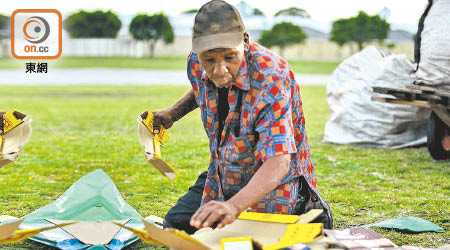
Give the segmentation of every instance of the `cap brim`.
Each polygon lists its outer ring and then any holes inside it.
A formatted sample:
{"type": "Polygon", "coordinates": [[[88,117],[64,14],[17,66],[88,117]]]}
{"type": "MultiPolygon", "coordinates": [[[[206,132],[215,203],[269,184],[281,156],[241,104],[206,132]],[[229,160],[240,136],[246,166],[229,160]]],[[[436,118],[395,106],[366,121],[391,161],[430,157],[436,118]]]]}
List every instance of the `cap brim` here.
{"type": "Polygon", "coordinates": [[[234,32],[232,33],[222,33],[205,36],[200,37],[192,39],[192,49],[195,53],[199,54],[202,52],[213,49],[222,48],[234,48],[239,46],[244,40],[243,32],[234,32]]]}

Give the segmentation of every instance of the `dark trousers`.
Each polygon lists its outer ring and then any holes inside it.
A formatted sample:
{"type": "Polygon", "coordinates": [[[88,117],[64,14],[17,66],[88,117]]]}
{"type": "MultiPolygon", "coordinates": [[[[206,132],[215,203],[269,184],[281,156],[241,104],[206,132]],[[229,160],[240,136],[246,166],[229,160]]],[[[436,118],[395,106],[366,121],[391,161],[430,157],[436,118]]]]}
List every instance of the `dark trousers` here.
{"type": "MultiPolygon", "coordinates": [[[[190,226],[190,219],[200,206],[204,187],[206,180],[207,172],[203,172],[198,178],[194,185],[190,187],[188,192],[180,198],[175,205],[169,210],[164,219],[164,228],[175,228],[179,230],[183,230],[192,235],[197,229],[190,226]]],[[[324,223],[324,227],[328,229],[332,229],[333,224],[331,211],[327,202],[318,194],[311,189],[306,181],[303,177],[299,177],[300,184],[297,205],[296,205],[294,214],[303,214],[312,209],[322,209],[325,211],[312,222],[324,223]]]]}

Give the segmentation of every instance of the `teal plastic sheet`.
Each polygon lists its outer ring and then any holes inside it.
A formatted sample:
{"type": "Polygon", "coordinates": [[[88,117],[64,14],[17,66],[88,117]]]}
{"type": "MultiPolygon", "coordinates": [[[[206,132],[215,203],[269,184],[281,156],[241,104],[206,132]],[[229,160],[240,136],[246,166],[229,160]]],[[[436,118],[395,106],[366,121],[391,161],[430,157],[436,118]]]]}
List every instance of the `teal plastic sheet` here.
{"type": "MultiPolygon", "coordinates": [[[[131,227],[140,228],[145,228],[141,221],[142,216],[138,214],[134,208],[127,204],[108,175],[101,170],[96,170],[79,179],[62,195],[54,202],[43,207],[25,216],[24,221],[20,228],[22,229],[48,226],[52,224],[44,220],[47,218],[62,220],[93,221],[110,221],[126,219],[131,219],[126,225],[131,227]]],[[[96,246],[86,245],[80,242],[75,238],[61,229],[57,229],[46,232],[44,232],[30,239],[44,244],[66,250],[79,249],[105,249],[118,250],[134,242],[139,239],[132,233],[123,229],[120,230],[109,244],[104,246],[96,246]]]]}
{"type": "Polygon", "coordinates": [[[427,220],[421,218],[410,216],[412,217],[403,217],[390,219],[368,225],[370,226],[392,229],[411,233],[434,232],[440,232],[438,233],[444,232],[444,229],[433,223],[427,220]]]}

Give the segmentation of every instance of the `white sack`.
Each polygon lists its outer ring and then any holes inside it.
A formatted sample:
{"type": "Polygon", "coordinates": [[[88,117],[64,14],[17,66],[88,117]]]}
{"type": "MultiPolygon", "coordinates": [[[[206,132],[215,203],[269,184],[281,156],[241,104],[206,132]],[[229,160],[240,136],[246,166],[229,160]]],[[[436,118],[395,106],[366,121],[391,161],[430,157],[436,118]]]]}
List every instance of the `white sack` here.
{"type": "Polygon", "coordinates": [[[417,81],[422,82],[428,85],[441,86],[446,89],[450,89],[450,0],[434,0],[432,6],[425,19],[424,24],[424,28],[421,34],[420,57],[419,67],[417,73],[417,81]]]}
{"type": "Polygon", "coordinates": [[[426,143],[426,126],[430,110],[413,106],[375,102],[370,101],[373,94],[372,86],[385,86],[397,88],[412,84],[415,78],[413,73],[414,65],[405,55],[390,55],[373,47],[369,47],[343,61],[332,74],[327,85],[327,100],[329,108],[330,118],[326,125],[324,135],[324,142],[379,148],[399,148],[426,143]]]}

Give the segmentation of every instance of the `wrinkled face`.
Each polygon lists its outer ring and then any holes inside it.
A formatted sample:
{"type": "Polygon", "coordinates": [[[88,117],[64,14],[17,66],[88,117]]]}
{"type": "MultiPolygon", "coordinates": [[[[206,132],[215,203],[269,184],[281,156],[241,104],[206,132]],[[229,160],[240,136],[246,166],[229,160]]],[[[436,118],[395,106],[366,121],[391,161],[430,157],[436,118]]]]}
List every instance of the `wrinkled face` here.
{"type": "Polygon", "coordinates": [[[234,83],[242,62],[244,59],[244,44],[242,44],[235,48],[224,48],[214,49],[202,52],[199,56],[199,60],[204,70],[206,71],[208,78],[212,80],[217,87],[230,87],[234,83]]]}

